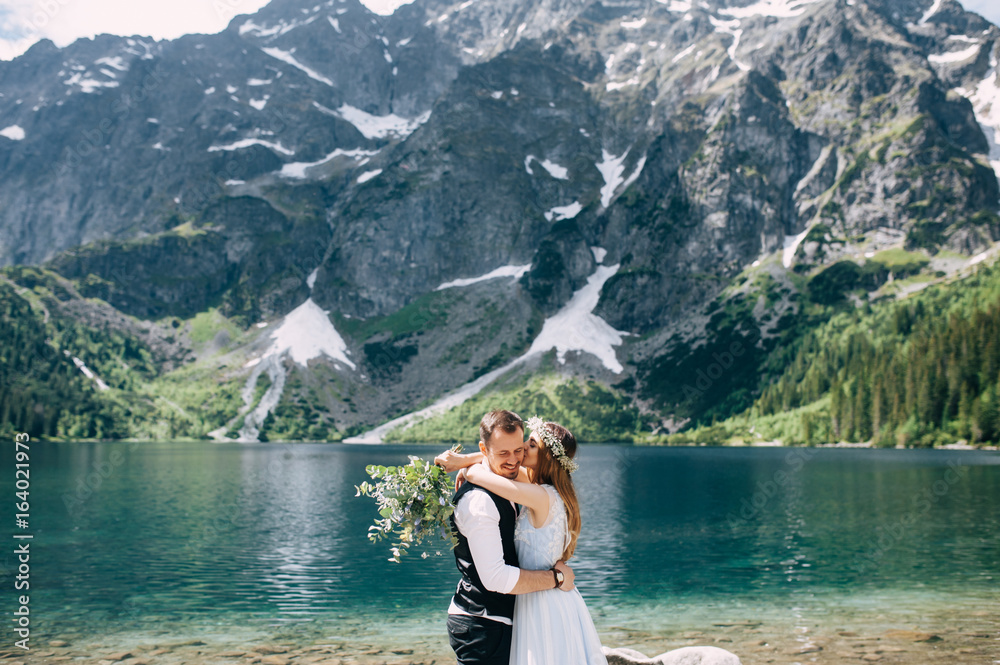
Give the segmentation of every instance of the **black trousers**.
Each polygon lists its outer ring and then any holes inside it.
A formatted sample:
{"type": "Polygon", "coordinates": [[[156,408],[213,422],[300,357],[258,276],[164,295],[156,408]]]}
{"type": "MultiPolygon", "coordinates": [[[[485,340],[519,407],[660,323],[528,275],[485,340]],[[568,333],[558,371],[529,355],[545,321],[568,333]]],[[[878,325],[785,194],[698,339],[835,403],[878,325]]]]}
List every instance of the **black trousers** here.
{"type": "Polygon", "coordinates": [[[513,626],[485,618],[462,615],[449,615],[447,622],[450,643],[460,665],[509,665],[513,626]]]}

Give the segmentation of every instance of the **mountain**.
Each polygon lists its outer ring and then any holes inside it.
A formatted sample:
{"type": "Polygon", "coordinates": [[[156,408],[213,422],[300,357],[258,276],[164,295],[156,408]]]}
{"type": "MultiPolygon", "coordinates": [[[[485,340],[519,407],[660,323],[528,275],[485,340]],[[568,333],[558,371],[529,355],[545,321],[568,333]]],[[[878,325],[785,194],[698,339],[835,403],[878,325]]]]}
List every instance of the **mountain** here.
{"type": "MultiPolygon", "coordinates": [[[[465,438],[474,408],[502,399],[572,423],[592,438],[649,439],[759,409],[798,352],[841,312],[888,307],[933,283],[962,294],[969,265],[991,263],[1000,234],[1000,78],[1000,29],[952,1],[808,0],[715,1],[419,0],[381,18],[354,0],[276,0],[254,15],[236,17],[224,32],[164,42],[104,35],[59,49],[45,40],[0,69],[0,246],[10,350],[26,339],[59,353],[36,354],[42,373],[64,376],[57,399],[39,387],[31,358],[12,351],[5,373],[6,424],[54,436],[99,436],[82,415],[111,413],[112,436],[319,439],[404,437],[465,438]],[[106,350],[125,346],[144,360],[137,365],[106,350]]],[[[965,390],[984,396],[992,384],[978,381],[965,390]]],[[[926,428],[946,428],[941,415],[926,428]]]]}

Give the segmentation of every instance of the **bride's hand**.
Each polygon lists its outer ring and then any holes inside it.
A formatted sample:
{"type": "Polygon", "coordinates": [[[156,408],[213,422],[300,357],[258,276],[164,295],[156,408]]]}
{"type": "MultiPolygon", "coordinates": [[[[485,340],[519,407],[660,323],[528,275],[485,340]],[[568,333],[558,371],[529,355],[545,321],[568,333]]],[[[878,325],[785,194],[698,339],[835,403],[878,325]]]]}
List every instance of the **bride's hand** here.
{"type": "Polygon", "coordinates": [[[457,453],[453,450],[446,450],[434,458],[434,464],[441,466],[448,474],[476,463],[482,458],[482,454],[478,452],[466,454],[457,453]]]}
{"type": "Polygon", "coordinates": [[[466,481],[467,483],[466,471],[465,467],[459,471],[459,472],[456,478],[455,485],[455,491],[457,492],[466,481]]]}
{"type": "Polygon", "coordinates": [[[564,561],[560,560],[553,567],[563,573],[564,577],[564,582],[559,588],[564,591],[572,591],[575,587],[575,574],[572,568],[570,568],[564,561]]]}

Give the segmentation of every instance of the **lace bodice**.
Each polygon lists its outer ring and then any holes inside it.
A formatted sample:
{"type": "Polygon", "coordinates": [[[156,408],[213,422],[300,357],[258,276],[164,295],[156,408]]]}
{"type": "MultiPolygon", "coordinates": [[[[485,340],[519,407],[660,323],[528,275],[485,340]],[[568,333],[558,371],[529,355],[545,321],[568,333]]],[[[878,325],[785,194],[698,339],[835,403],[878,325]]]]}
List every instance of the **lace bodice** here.
{"type": "Polygon", "coordinates": [[[517,519],[515,529],[515,542],[520,567],[529,570],[538,570],[550,568],[560,559],[568,539],[568,521],[565,506],[557,490],[552,485],[541,485],[549,495],[550,507],[547,521],[537,529],[531,524],[530,509],[522,509],[517,519]]]}

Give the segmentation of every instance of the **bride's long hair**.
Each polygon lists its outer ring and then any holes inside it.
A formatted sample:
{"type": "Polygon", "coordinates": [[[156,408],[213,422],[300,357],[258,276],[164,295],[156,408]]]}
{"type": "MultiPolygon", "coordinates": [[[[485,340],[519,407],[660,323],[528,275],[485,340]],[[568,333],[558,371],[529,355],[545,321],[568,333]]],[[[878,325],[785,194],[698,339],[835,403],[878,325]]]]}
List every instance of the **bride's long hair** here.
{"type": "MultiPolygon", "coordinates": [[[[565,505],[568,519],[569,539],[563,551],[562,560],[569,560],[574,553],[581,527],[580,509],[571,475],[551,452],[542,437],[539,433],[538,460],[537,466],[530,479],[537,484],[551,484],[556,488],[565,505]]],[[[568,458],[573,458],[577,450],[577,442],[573,434],[559,424],[552,422],[545,422],[544,427],[561,442],[568,458]]]]}

